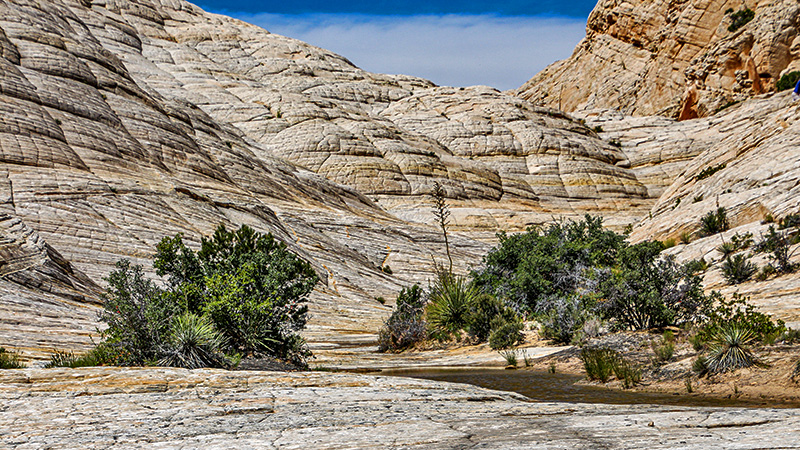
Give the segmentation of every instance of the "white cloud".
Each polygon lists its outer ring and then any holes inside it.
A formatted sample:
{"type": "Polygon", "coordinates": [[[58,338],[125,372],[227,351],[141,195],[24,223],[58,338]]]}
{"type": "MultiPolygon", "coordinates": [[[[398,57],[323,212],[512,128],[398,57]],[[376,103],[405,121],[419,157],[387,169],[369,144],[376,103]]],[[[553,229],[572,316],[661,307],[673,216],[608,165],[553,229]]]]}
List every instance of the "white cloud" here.
{"type": "Polygon", "coordinates": [[[282,15],[270,14],[233,14],[238,18],[265,28],[271,32],[295,38],[342,55],[363,69],[374,72],[395,74],[400,73],[427,78],[440,85],[463,86],[482,84],[504,90],[518,87],[549,64],[557,60],[567,58],[585,33],[584,19],[543,17],[502,17],[487,15],[402,16],[378,16],[347,14],[282,15]]]}

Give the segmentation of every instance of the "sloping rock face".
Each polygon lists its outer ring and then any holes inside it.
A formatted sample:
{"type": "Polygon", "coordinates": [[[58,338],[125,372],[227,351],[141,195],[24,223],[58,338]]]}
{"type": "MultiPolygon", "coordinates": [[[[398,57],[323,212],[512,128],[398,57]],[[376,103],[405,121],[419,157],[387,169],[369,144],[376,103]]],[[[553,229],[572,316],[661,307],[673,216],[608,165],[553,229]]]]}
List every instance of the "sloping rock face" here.
{"type": "Polygon", "coordinates": [[[518,394],[494,391],[466,385],[403,378],[317,373],[224,372],[211,370],[94,368],[88,369],[17,370],[0,373],[0,396],[4,406],[0,412],[0,446],[22,449],[46,448],[253,448],[382,449],[389,448],[422,449],[482,448],[509,449],[561,448],[582,449],[708,449],[727,441],[737,448],[779,449],[798,448],[800,415],[796,409],[688,408],[645,405],[603,405],[530,402],[518,394]]]}
{"type": "Polygon", "coordinates": [[[211,15],[184,1],[48,1],[16,0],[0,2],[0,233],[0,304],[0,344],[36,356],[56,348],[88,346],[95,330],[102,280],[121,257],[147,266],[155,244],[164,236],[183,232],[186,242],[195,246],[221,222],[231,228],[244,224],[275,235],[312,263],[323,281],[312,295],[312,323],[307,336],[313,341],[370,342],[389,310],[375,298],[393,299],[401,286],[428,280],[433,259],[444,260],[441,233],[431,225],[429,193],[436,181],[444,186],[453,211],[453,257],[459,271],[478,263],[497,229],[516,230],[554,219],[591,212],[609,215],[608,223],[621,228],[646,213],[656,199],[638,179],[626,156],[576,119],[485,87],[464,89],[439,88],[420,78],[368,74],[335,54],[226,17],[211,15]]]}
{"type": "Polygon", "coordinates": [[[627,114],[640,116],[657,114],[683,119],[708,116],[726,105],[772,90],[781,75],[800,68],[798,29],[800,22],[800,6],[792,0],[766,1],[694,0],[685,1],[651,0],[601,0],[589,17],[586,36],[569,59],[554,63],[517,90],[516,94],[535,103],[570,111],[601,108],[616,108],[627,114]],[[729,31],[733,15],[747,7],[755,13],[753,20],[735,31],[729,31]]]}

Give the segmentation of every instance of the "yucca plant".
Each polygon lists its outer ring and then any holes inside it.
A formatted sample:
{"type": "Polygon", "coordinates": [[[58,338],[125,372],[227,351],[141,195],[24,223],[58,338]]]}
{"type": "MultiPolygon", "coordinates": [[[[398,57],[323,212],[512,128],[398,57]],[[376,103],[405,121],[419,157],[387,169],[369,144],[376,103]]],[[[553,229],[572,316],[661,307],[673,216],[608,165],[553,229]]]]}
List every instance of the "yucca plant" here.
{"type": "Polygon", "coordinates": [[[738,254],[731,257],[726,258],[725,262],[722,264],[721,269],[724,277],[729,284],[738,284],[749,280],[758,271],[758,267],[754,263],[750,262],[748,257],[742,254],[738,254]]]}
{"type": "Polygon", "coordinates": [[[159,365],[193,369],[207,367],[230,367],[230,362],[221,351],[225,343],[224,337],[215,328],[212,322],[205,316],[198,316],[189,312],[174,318],[167,339],[166,345],[161,349],[164,356],[158,361],[159,365]]]}
{"type": "Polygon", "coordinates": [[[713,373],[719,373],[751,366],[756,364],[756,360],[747,345],[754,341],[756,336],[752,329],[742,324],[736,323],[731,323],[722,326],[712,337],[710,345],[709,355],[706,359],[706,364],[709,371],[713,373]]]}
{"type": "Polygon", "coordinates": [[[719,206],[715,211],[711,211],[704,215],[701,219],[700,236],[709,236],[728,230],[730,226],[725,208],[719,206]]]}
{"type": "Polygon", "coordinates": [[[724,258],[726,258],[733,254],[737,249],[733,242],[724,242],[716,248],[717,251],[721,253],[724,258]]]}
{"type": "Polygon", "coordinates": [[[478,295],[477,289],[470,285],[466,277],[456,275],[444,270],[438,270],[436,280],[431,289],[429,297],[430,303],[427,307],[427,321],[434,337],[446,338],[464,328],[468,325],[472,303],[478,295]]]}

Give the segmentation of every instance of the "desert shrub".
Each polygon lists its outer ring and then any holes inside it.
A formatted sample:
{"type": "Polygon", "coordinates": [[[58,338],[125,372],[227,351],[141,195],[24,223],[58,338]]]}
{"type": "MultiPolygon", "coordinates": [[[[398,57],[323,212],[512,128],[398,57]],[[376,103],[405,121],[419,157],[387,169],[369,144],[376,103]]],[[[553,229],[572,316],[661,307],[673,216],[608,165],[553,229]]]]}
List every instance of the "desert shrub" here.
{"type": "Polygon", "coordinates": [[[755,17],[755,12],[749,8],[745,7],[744,9],[734,12],[730,16],[732,21],[728,28],[728,32],[734,32],[748,23],[755,17]]]}
{"type": "Polygon", "coordinates": [[[583,364],[589,380],[598,380],[604,383],[608,381],[613,373],[618,355],[616,351],[606,348],[592,348],[584,347],[581,351],[580,358],[583,364]]]}
{"type": "Polygon", "coordinates": [[[705,346],[705,339],[703,333],[692,333],[688,338],[688,342],[691,344],[694,351],[701,351],[705,346]]]}
{"type": "Polygon", "coordinates": [[[691,233],[683,231],[680,235],[679,239],[681,244],[689,244],[691,241],[691,233]]]}
{"type": "Polygon", "coordinates": [[[776,84],[776,90],[781,91],[794,88],[797,82],[800,77],[800,71],[792,71],[783,75],[776,84]]]}
{"type": "Polygon", "coordinates": [[[159,358],[159,348],[169,328],[171,317],[180,311],[181,306],[150,280],[145,277],[142,265],[132,265],[127,259],[116,262],[116,268],[106,279],[108,287],[103,296],[104,302],[99,318],[109,326],[103,331],[104,340],[118,349],[121,365],[144,365],[153,362],[159,358]]]}
{"type": "Polygon", "coordinates": [[[524,335],[522,333],[523,323],[518,320],[506,321],[503,317],[499,316],[492,321],[492,330],[489,336],[488,342],[490,347],[494,350],[504,349],[514,347],[524,339],[524,335]]]}
{"type": "Polygon", "coordinates": [[[651,347],[658,361],[662,362],[666,362],[670,360],[674,354],[675,348],[675,342],[673,341],[662,340],[661,342],[653,342],[651,347]]]}
{"type": "Polygon", "coordinates": [[[695,274],[705,272],[709,266],[708,262],[702,256],[701,258],[692,260],[684,264],[684,270],[689,274],[695,274]]]}
{"type": "MultiPolygon", "coordinates": [[[[784,274],[794,272],[797,268],[797,264],[790,262],[791,254],[789,251],[791,244],[790,236],[785,232],[779,232],[771,225],[766,236],[762,236],[762,238],[754,249],[759,252],[769,252],[770,267],[772,268],[771,272],[784,274]]],[[[764,279],[772,273],[766,273],[764,279]]]]}
{"type": "Polygon", "coordinates": [[[617,354],[615,360],[614,358],[612,369],[616,378],[622,382],[623,389],[629,389],[641,381],[642,374],[640,368],[630,361],[618,354],[617,354]]]}
{"type": "Polygon", "coordinates": [[[157,246],[153,265],[158,276],[167,277],[164,289],[144,277],[141,266],[133,266],[124,260],[117,263],[117,269],[110,274],[101,319],[109,325],[103,333],[106,344],[115,350],[117,362],[128,365],[153,363],[167,356],[164,352],[170,348],[168,337],[172,331],[174,318],[187,313],[208,317],[225,339],[225,350],[231,353],[260,354],[287,359],[301,366],[310,353],[298,333],[305,325],[307,318],[306,298],[318,280],[310,265],[287,250],[285,245],[268,234],[260,234],[245,225],[233,233],[220,224],[211,238],[202,238],[200,251],[196,253],[184,245],[180,234],[173,237],[165,237],[157,246]]]}
{"type": "Polygon", "coordinates": [[[709,354],[705,361],[709,372],[714,373],[719,373],[746,367],[752,366],[756,361],[751,352],[747,346],[756,339],[756,334],[748,327],[741,324],[731,323],[724,325],[717,330],[712,337],[709,348],[709,354]]]}
{"type": "Polygon", "coordinates": [[[57,348],[51,356],[49,361],[45,364],[45,368],[64,367],[76,368],[80,367],[111,366],[124,365],[128,360],[127,355],[123,353],[123,349],[118,346],[113,345],[106,342],[101,342],[86,353],[77,355],[73,351],[58,350],[57,348]]]}
{"type": "Polygon", "coordinates": [[[743,250],[749,248],[753,243],[753,235],[751,232],[747,232],[743,234],[735,233],[731,238],[731,242],[735,251],[743,250]]]}
{"type": "Polygon", "coordinates": [[[614,264],[618,250],[624,246],[625,236],[603,228],[601,218],[588,216],[578,222],[555,223],[545,228],[529,227],[527,232],[513,235],[498,234],[500,243],[484,257],[482,269],[472,273],[475,284],[480,290],[508,300],[518,310],[531,314],[541,310],[539,303],[547,299],[571,294],[586,281],[585,269],[597,266],[604,267],[614,264]]]}
{"type": "Polygon", "coordinates": [[[676,244],[676,240],[673,238],[668,238],[662,242],[663,246],[665,249],[674,247],[676,244]]]}
{"type": "Polygon", "coordinates": [[[437,276],[430,289],[429,300],[426,311],[426,316],[429,327],[433,336],[441,339],[445,339],[468,327],[472,306],[479,292],[471,285],[466,277],[458,276],[444,270],[437,270],[437,276]]]}
{"type": "Polygon", "coordinates": [[[422,295],[422,289],[417,285],[407,288],[403,288],[397,298],[396,307],[379,332],[378,340],[379,352],[402,350],[411,346],[427,338],[427,324],[424,319],[425,301],[422,295]]]}
{"type": "Polygon", "coordinates": [[[729,229],[729,224],[726,211],[724,207],[719,207],[714,211],[710,211],[701,218],[700,236],[710,236],[725,231],[729,229]]]}
{"type": "Polygon", "coordinates": [[[800,227],[800,214],[790,214],[780,219],[779,228],[784,229],[795,228],[800,227]]]}
{"type": "Polygon", "coordinates": [[[602,295],[605,301],[599,303],[599,309],[607,318],[616,320],[616,328],[647,329],[678,324],[696,323],[702,321],[714,299],[704,294],[699,276],[688,272],[676,263],[672,256],[660,258],[661,245],[656,242],[643,242],[620,250],[618,265],[616,269],[606,274],[600,284],[602,295]]]}
{"type": "Polygon", "coordinates": [[[787,330],[785,324],[782,320],[773,321],[770,316],[761,312],[749,301],[749,298],[735,292],[730,300],[721,297],[717,298],[717,305],[710,312],[708,321],[698,333],[701,339],[708,342],[725,326],[734,325],[749,329],[755,334],[756,339],[763,341],[765,336],[779,334],[787,330]]]}
{"type": "Polygon", "coordinates": [[[206,367],[214,367],[223,368],[232,366],[234,362],[221,351],[225,345],[225,338],[214,326],[208,316],[198,316],[189,312],[173,318],[171,327],[161,351],[162,356],[157,363],[162,366],[181,367],[191,369],[206,367]]]}
{"type": "Polygon", "coordinates": [[[483,293],[477,294],[471,305],[467,329],[468,333],[479,342],[484,342],[488,339],[492,329],[492,324],[496,317],[501,317],[507,322],[518,321],[518,316],[511,308],[507,306],[499,299],[489,294],[483,293]]]}
{"type": "Polygon", "coordinates": [[[779,233],[774,226],[775,225],[770,225],[767,232],[766,236],[762,235],[758,243],[755,244],[753,251],[761,253],[768,252],[766,253],[772,252],[782,243],[783,237],[782,233],[779,233]]]}
{"type": "Polygon", "coordinates": [[[381,266],[381,271],[387,274],[392,275],[393,273],[393,271],[389,265],[385,265],[381,266]]]}
{"type": "Polygon", "coordinates": [[[0,369],[14,369],[25,368],[25,366],[20,360],[19,353],[0,347],[0,369]]]}
{"type": "Polygon", "coordinates": [[[721,163],[721,164],[704,168],[699,174],[693,178],[697,181],[702,180],[707,178],[726,167],[726,163],[721,163]]]}
{"type": "Polygon", "coordinates": [[[734,245],[733,242],[724,242],[715,249],[722,254],[723,258],[727,258],[731,255],[737,250],[734,245]]]}
{"type": "Polygon", "coordinates": [[[707,359],[704,355],[700,355],[693,361],[692,366],[692,371],[696,373],[701,377],[707,374],[709,371],[707,359]]]}
{"type": "Polygon", "coordinates": [[[541,321],[542,325],[540,331],[541,336],[557,343],[568,344],[572,342],[575,334],[582,330],[584,324],[591,316],[590,309],[581,297],[577,296],[571,296],[566,298],[557,298],[548,302],[548,309],[541,317],[541,321]]]}
{"type": "Polygon", "coordinates": [[[721,267],[723,276],[729,284],[738,284],[749,280],[758,271],[758,267],[754,263],[750,262],[748,256],[741,254],[726,258],[721,267]]]}

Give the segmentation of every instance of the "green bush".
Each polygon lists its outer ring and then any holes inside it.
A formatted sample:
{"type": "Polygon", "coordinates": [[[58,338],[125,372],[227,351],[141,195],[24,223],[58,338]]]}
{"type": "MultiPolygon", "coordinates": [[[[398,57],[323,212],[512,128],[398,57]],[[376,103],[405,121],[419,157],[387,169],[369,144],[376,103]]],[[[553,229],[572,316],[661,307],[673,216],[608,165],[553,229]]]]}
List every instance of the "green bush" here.
{"type": "Polygon", "coordinates": [[[149,364],[165,358],[174,346],[170,337],[173,333],[174,319],[188,313],[209,318],[225,339],[225,350],[229,353],[258,354],[283,358],[302,366],[310,354],[298,333],[305,325],[307,318],[306,298],[318,280],[310,265],[287,250],[285,245],[271,236],[258,233],[245,225],[233,233],[220,224],[213,237],[201,239],[201,250],[196,253],[184,245],[181,234],[163,239],[156,248],[154,263],[157,275],[167,278],[164,290],[144,277],[142,268],[124,260],[117,263],[117,269],[107,278],[108,284],[101,320],[109,325],[103,333],[106,345],[115,348],[118,363],[129,365],[149,364]]]}
{"type": "Polygon", "coordinates": [[[797,82],[800,77],[800,71],[793,71],[783,75],[776,84],[776,90],[780,92],[781,91],[794,88],[797,82]]]}
{"type": "Polygon", "coordinates": [[[755,16],[755,12],[746,7],[743,9],[735,12],[730,15],[732,21],[728,28],[728,32],[734,32],[748,23],[753,20],[755,16]]]}
{"type": "Polygon", "coordinates": [[[688,337],[688,340],[695,352],[696,351],[701,351],[705,346],[705,339],[702,333],[694,333],[688,337]]]}
{"type": "Polygon", "coordinates": [[[490,347],[494,350],[507,349],[515,346],[521,342],[525,338],[521,332],[523,328],[523,323],[517,320],[511,321],[507,321],[503,318],[499,316],[492,321],[492,330],[489,336],[488,342],[490,347]]]}
{"type": "Polygon", "coordinates": [[[500,355],[505,359],[507,365],[510,366],[516,367],[518,363],[517,353],[516,349],[507,350],[499,351],[500,355]]]}
{"type": "Polygon", "coordinates": [[[467,331],[477,342],[486,342],[492,330],[492,324],[496,317],[501,317],[508,322],[519,321],[517,314],[500,300],[489,294],[483,293],[477,295],[471,305],[467,331]]]}
{"type": "Polygon", "coordinates": [[[7,350],[0,346],[0,369],[14,369],[25,368],[24,364],[20,362],[19,353],[7,350]]]}
{"type": "Polygon", "coordinates": [[[707,322],[699,332],[699,339],[708,342],[726,325],[735,325],[750,329],[755,335],[757,339],[763,342],[766,336],[778,335],[787,330],[785,324],[782,320],[773,321],[771,317],[757,310],[755,306],[749,302],[749,298],[735,292],[731,299],[717,298],[717,306],[710,311],[707,322]]]}
{"type": "Polygon", "coordinates": [[[622,382],[623,389],[631,389],[635,384],[640,382],[642,376],[641,369],[628,360],[618,354],[614,359],[612,368],[616,378],[622,382]]]}
{"type": "Polygon", "coordinates": [[[618,353],[613,350],[605,348],[592,348],[584,347],[581,351],[580,358],[583,364],[589,380],[598,380],[604,383],[608,381],[614,372],[614,368],[619,357],[618,353]]]}
{"type": "Polygon", "coordinates": [[[658,361],[662,362],[666,362],[670,360],[674,354],[675,348],[675,344],[676,343],[664,340],[659,343],[653,342],[652,349],[657,358],[658,361]]]}
{"type": "Polygon", "coordinates": [[[711,176],[722,169],[726,168],[727,163],[721,163],[721,164],[714,166],[704,168],[699,174],[694,177],[695,180],[698,181],[705,179],[711,176]]]}
{"type": "Polygon", "coordinates": [[[76,355],[73,351],[55,350],[46,364],[44,368],[64,367],[77,368],[82,367],[109,366],[124,365],[128,359],[119,346],[112,345],[103,341],[86,353],[81,355],[76,355]]]}
{"type": "Polygon", "coordinates": [[[720,207],[713,211],[709,212],[701,218],[700,236],[710,236],[725,231],[729,229],[729,224],[725,208],[720,207]]]}
{"type": "Polygon", "coordinates": [[[422,295],[422,290],[417,284],[411,287],[402,289],[397,298],[395,309],[379,331],[378,340],[379,352],[395,351],[410,347],[427,338],[427,324],[424,319],[425,301],[422,295]]]}
{"type": "Polygon", "coordinates": [[[739,284],[749,280],[758,271],[758,267],[754,263],[750,262],[748,256],[741,254],[726,258],[721,267],[723,276],[729,284],[739,284]]]}

